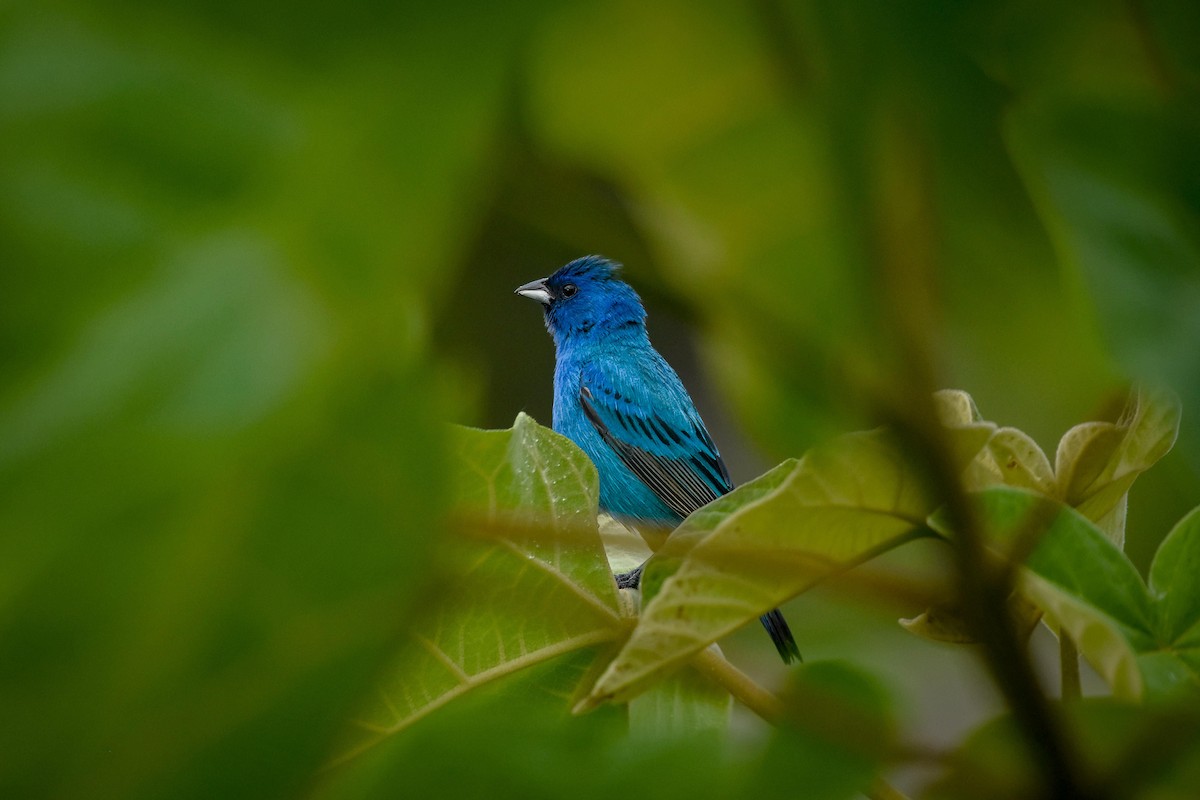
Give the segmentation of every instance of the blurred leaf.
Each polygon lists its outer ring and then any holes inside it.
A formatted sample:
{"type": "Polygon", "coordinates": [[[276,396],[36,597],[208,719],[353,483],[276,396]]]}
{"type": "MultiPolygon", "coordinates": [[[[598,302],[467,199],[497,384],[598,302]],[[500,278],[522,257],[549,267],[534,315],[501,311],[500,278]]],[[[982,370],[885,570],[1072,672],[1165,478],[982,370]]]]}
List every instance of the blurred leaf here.
{"type": "Polygon", "coordinates": [[[234,435],[271,413],[313,370],[329,349],[331,334],[328,316],[304,288],[286,277],[279,254],[267,242],[244,236],[224,235],[188,248],[149,286],[116,305],[82,331],[77,345],[26,394],[0,413],[0,464],[8,464],[34,451],[56,445],[95,421],[121,414],[148,400],[158,404],[152,421],[162,429],[191,434],[234,435]]]}
{"type": "MultiPolygon", "coordinates": [[[[938,500],[929,494],[923,476],[882,431],[845,435],[809,452],[800,462],[789,461],[695,512],[676,530],[648,566],[643,581],[643,611],[631,638],[591,691],[590,703],[630,698],[707,645],[807,589],[822,578],[855,565],[918,534],[938,500]]],[[[952,450],[965,466],[992,433],[989,424],[971,423],[945,429],[952,450]]]]}
{"type": "Polygon", "coordinates": [[[1076,97],[1036,96],[1014,109],[1007,121],[1006,139],[1034,199],[1034,205],[1079,290],[1093,303],[1099,330],[1111,350],[1131,376],[1176,387],[1191,404],[1200,401],[1200,388],[1189,343],[1200,339],[1200,319],[1192,312],[1200,302],[1200,197],[1194,143],[1200,122],[1194,113],[1197,93],[1194,85],[1174,95],[1103,92],[1076,97]]]}
{"type": "MultiPolygon", "coordinates": [[[[588,768],[601,763],[599,755],[610,754],[628,738],[624,710],[615,708],[583,718],[569,715],[570,697],[580,682],[587,679],[597,654],[595,648],[585,648],[543,661],[482,686],[411,727],[385,739],[352,761],[321,771],[314,800],[344,800],[395,797],[400,786],[405,796],[516,798],[550,798],[562,796],[569,786],[577,790],[574,796],[603,797],[599,788],[592,793],[590,781],[579,781],[584,771],[605,784],[601,770],[588,768]]],[[[614,765],[611,775],[628,781],[614,765]]]]}
{"type": "MultiPolygon", "coordinates": [[[[6,709],[2,737],[9,756],[0,762],[0,794],[11,796],[169,797],[273,797],[291,794],[306,780],[389,647],[420,576],[440,487],[440,447],[418,371],[351,363],[302,380],[309,397],[289,386],[287,408],[262,409],[255,394],[229,385],[230,412],[191,423],[137,363],[129,369],[128,394],[99,420],[72,414],[73,431],[6,451],[18,460],[0,468],[0,524],[8,533],[0,544],[0,600],[5,610],[0,628],[0,701],[6,709]],[[258,420],[239,438],[207,434],[217,421],[241,431],[247,420],[258,420]]],[[[180,368],[221,358],[226,341],[201,337],[180,368]]],[[[268,306],[243,329],[249,335],[272,317],[268,306]]],[[[122,352],[96,352],[97,364],[120,360],[122,352]]]]}
{"type": "Polygon", "coordinates": [[[862,306],[857,276],[848,271],[837,214],[840,187],[823,120],[812,105],[790,105],[771,47],[776,30],[764,30],[761,7],[732,3],[697,4],[671,0],[656,4],[604,3],[569,6],[557,16],[536,49],[530,108],[532,124],[553,152],[567,152],[621,185],[663,271],[664,282],[720,330],[706,341],[706,360],[758,443],[778,459],[806,450],[812,443],[846,429],[847,410],[837,402],[846,372],[840,354],[823,352],[820,345],[862,340],[862,306]]]}
{"type": "Polygon", "coordinates": [[[655,798],[678,800],[707,796],[735,797],[747,780],[747,757],[710,731],[688,734],[675,727],[656,736],[631,736],[625,707],[610,706],[584,716],[570,715],[570,697],[592,669],[596,653],[591,647],[540,663],[476,690],[383,743],[350,763],[324,773],[314,800],[361,800],[396,797],[398,789],[403,795],[524,800],[607,800],[629,794],[633,787],[653,785],[655,798]]]}
{"type": "Polygon", "coordinates": [[[410,636],[396,663],[388,668],[380,691],[382,701],[359,717],[361,732],[337,760],[348,760],[454,699],[541,661],[616,639],[624,629],[621,606],[596,525],[598,482],[593,464],[573,443],[520,413],[511,429],[498,432],[455,427],[453,439],[456,508],[462,516],[449,549],[446,585],[414,620],[410,636]]]}
{"type": "Polygon", "coordinates": [[[699,734],[708,734],[723,739],[729,730],[733,698],[727,690],[690,668],[684,668],[663,680],[630,701],[628,707],[630,733],[633,738],[654,741],[669,740],[699,734]]]}
{"type": "Polygon", "coordinates": [[[786,711],[784,720],[770,740],[744,796],[762,799],[803,797],[817,799],[852,798],[866,794],[874,797],[868,790],[894,745],[897,734],[890,697],[875,679],[849,663],[834,661],[803,663],[790,672],[782,696],[786,711]]]}
{"type": "MultiPolygon", "coordinates": [[[[900,625],[908,632],[928,640],[961,644],[974,644],[978,641],[972,632],[960,607],[949,605],[933,606],[913,618],[899,620],[900,625]]],[[[1014,629],[1023,640],[1027,639],[1041,619],[1042,611],[1019,592],[1014,592],[1008,599],[1007,604],[1014,623],[1014,629]]]]}
{"type": "Polygon", "coordinates": [[[927,609],[915,617],[899,619],[899,623],[906,631],[920,637],[934,641],[964,644],[971,644],[977,642],[960,608],[949,606],[935,606],[927,609]]]}
{"type": "MultiPolygon", "coordinates": [[[[1184,800],[1195,796],[1195,787],[1200,784],[1200,710],[1197,706],[1144,708],[1109,699],[1088,699],[1061,706],[1059,711],[1065,723],[1066,733],[1081,758],[1080,773],[1090,777],[1093,786],[1103,787],[1105,796],[1125,798],[1154,798],[1158,800],[1184,800]]],[[[932,800],[1001,800],[1041,796],[1044,792],[1043,783],[1010,716],[992,721],[974,733],[951,758],[949,767],[924,796],[932,800]]]]}
{"type": "Polygon", "coordinates": [[[442,500],[444,445],[434,420],[448,408],[424,347],[429,290],[456,252],[503,89],[516,44],[530,28],[528,8],[462,15],[450,26],[435,12],[327,13],[294,7],[271,14],[226,3],[144,6],[69,1],[7,4],[0,18],[0,359],[0,700],[0,796],[277,798],[301,793],[389,652],[428,569],[427,549],[442,500]],[[252,16],[264,21],[262,38],[241,27],[252,16]]]}

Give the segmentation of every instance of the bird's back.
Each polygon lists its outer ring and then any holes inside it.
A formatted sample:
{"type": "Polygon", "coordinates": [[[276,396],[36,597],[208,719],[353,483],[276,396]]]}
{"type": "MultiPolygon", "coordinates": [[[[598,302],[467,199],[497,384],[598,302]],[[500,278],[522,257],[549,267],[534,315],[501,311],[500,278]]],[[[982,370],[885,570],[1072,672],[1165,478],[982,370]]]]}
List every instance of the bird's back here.
{"type": "Polygon", "coordinates": [[[733,488],[720,456],[678,375],[644,338],[640,341],[597,344],[561,352],[556,366],[554,428],[577,443],[596,464],[601,480],[601,506],[612,514],[660,524],[676,524],[691,512],[733,488]]]}

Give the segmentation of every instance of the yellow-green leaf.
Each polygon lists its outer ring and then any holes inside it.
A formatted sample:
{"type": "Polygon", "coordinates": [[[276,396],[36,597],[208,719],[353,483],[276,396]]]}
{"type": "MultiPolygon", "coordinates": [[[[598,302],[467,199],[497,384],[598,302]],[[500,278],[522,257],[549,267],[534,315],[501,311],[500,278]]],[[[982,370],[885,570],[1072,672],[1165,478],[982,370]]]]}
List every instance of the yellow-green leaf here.
{"type": "MultiPolygon", "coordinates": [[[[938,503],[917,468],[911,466],[885,431],[844,435],[808,453],[802,461],[787,462],[696,512],[678,528],[648,567],[642,584],[645,595],[643,613],[629,641],[592,690],[590,703],[631,698],[703,648],[838,570],[843,570],[901,542],[923,530],[925,518],[938,503]]],[[[989,424],[970,422],[946,429],[951,452],[961,455],[963,467],[985,443],[993,428],[989,424]]]]}
{"type": "Polygon", "coordinates": [[[1118,422],[1090,422],[1077,426],[1066,433],[1060,442],[1056,456],[1057,495],[1065,502],[1078,509],[1085,517],[1099,524],[1109,538],[1120,548],[1124,542],[1124,506],[1126,493],[1138,475],[1150,467],[1171,449],[1177,436],[1181,414],[1179,398],[1167,390],[1138,389],[1118,422]]]}
{"type": "Polygon", "coordinates": [[[726,689],[691,668],[683,668],[630,701],[628,708],[630,732],[632,736],[659,742],[704,733],[724,736],[728,731],[732,707],[732,697],[726,689]]]}
{"type": "MultiPolygon", "coordinates": [[[[1054,487],[1054,475],[1045,454],[1032,438],[1018,429],[1006,427],[997,429],[988,440],[986,446],[980,450],[964,474],[964,484],[969,489],[978,490],[994,485],[1011,485],[1034,489],[1046,493],[1052,492],[1054,487]]],[[[961,425],[984,422],[971,396],[962,390],[942,390],[934,394],[935,406],[943,425],[961,425]]]]}
{"type": "Polygon", "coordinates": [[[379,703],[359,716],[360,735],[346,748],[344,759],[399,731],[458,696],[549,658],[616,639],[627,626],[596,523],[598,480],[591,462],[573,443],[521,414],[510,430],[496,431],[456,428],[453,435],[458,517],[451,521],[449,542],[443,557],[448,566],[444,589],[428,599],[427,610],[415,619],[405,645],[381,683],[379,703]]]}
{"type": "MultiPolygon", "coordinates": [[[[963,644],[970,644],[978,641],[970,629],[960,606],[952,605],[939,605],[930,608],[913,618],[899,620],[901,627],[917,636],[934,641],[963,644]]],[[[1028,637],[1042,617],[1042,611],[1019,592],[1012,593],[1008,599],[1008,607],[1012,615],[1014,628],[1023,639],[1028,637]]]]}

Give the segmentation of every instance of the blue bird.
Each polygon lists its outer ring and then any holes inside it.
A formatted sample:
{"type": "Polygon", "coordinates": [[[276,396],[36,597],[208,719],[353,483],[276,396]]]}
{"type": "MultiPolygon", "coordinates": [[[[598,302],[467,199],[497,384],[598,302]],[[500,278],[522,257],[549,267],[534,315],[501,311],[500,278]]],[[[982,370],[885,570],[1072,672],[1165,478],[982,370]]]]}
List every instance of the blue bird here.
{"type": "MultiPolygon", "coordinates": [[[[589,457],[599,471],[600,507],[615,516],[651,524],[674,526],[695,510],[733,489],[728,471],[699,414],[677,374],[648,341],[646,313],[636,292],[616,276],[618,265],[594,254],[569,262],[551,276],[522,285],[514,293],[540,302],[556,349],[552,429],[574,441],[589,457]]],[[[800,659],[799,648],[778,608],[760,617],[785,664],[800,659]]],[[[641,568],[617,577],[618,586],[637,587],[641,568]]]]}

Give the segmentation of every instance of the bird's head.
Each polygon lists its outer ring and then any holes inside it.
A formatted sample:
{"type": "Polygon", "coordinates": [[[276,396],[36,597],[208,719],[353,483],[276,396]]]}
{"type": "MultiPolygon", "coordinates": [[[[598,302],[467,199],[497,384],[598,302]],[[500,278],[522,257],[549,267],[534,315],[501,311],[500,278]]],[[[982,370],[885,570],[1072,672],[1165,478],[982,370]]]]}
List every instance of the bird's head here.
{"type": "Polygon", "coordinates": [[[536,280],[518,287],[514,293],[539,301],[543,306],[547,326],[557,343],[597,335],[609,335],[616,331],[644,332],[646,314],[638,296],[632,288],[617,277],[618,265],[600,256],[590,255],[571,261],[547,278],[536,280]]]}

